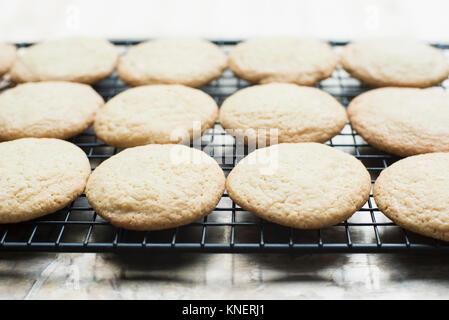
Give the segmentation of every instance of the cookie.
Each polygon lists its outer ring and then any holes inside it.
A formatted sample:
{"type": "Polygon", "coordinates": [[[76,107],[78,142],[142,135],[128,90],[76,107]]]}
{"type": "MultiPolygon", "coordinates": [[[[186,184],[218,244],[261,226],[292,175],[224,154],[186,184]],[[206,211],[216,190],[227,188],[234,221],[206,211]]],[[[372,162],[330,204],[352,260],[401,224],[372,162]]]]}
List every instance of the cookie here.
{"type": "Polygon", "coordinates": [[[424,153],[443,151],[449,151],[449,93],[435,88],[424,89],[408,88],[379,88],[362,94],[351,101],[348,108],[349,118],[355,131],[374,147],[399,156],[407,156],[424,153]]]}
{"type": "Polygon", "coordinates": [[[116,65],[118,58],[118,52],[112,44],[104,40],[98,39],[77,37],[46,41],[34,45],[25,49],[24,53],[18,57],[11,70],[11,77],[14,82],[21,83],[26,82],[49,81],[55,80],[60,81],[69,81],[89,84],[93,84],[110,75],[113,71],[116,65]]]}
{"type": "Polygon", "coordinates": [[[409,157],[396,162],[381,172],[374,185],[374,199],[378,207],[387,217],[400,226],[420,234],[449,242],[449,189],[448,185],[449,177],[449,153],[432,153],[409,157]]]}
{"type": "Polygon", "coordinates": [[[24,138],[12,141],[0,143],[0,223],[14,223],[31,220],[57,211],[64,208],[82,194],[91,171],[89,161],[85,153],[75,145],[63,140],[51,139],[24,138]]]}
{"type": "Polygon", "coordinates": [[[440,50],[423,43],[414,40],[401,38],[371,38],[346,45],[341,56],[341,63],[344,69],[354,77],[370,86],[377,87],[395,86],[396,87],[429,87],[439,83],[448,77],[449,73],[449,63],[440,50]]]}
{"type": "Polygon", "coordinates": [[[285,226],[303,229],[314,229],[328,227],[348,219],[351,215],[362,207],[369,197],[371,185],[370,175],[361,162],[354,157],[339,150],[322,144],[314,143],[286,143],[256,150],[240,161],[227,178],[226,187],[230,198],[241,207],[266,220],[285,226]]]}
{"type": "Polygon", "coordinates": [[[225,178],[223,172],[215,160],[199,150],[180,145],[149,145],[127,149],[105,161],[95,169],[88,181],[86,189],[86,195],[89,202],[98,214],[116,226],[134,230],[157,230],[170,228],[192,223],[213,211],[220,199],[225,187],[225,178]]]}
{"type": "Polygon", "coordinates": [[[27,137],[41,137],[67,139],[83,132],[92,124],[98,110],[104,103],[103,98],[88,85],[69,82],[39,82],[22,84],[4,91],[0,95],[0,141],[10,140],[27,137]]]}
{"type": "Polygon", "coordinates": [[[16,58],[16,47],[12,45],[8,44],[4,44],[0,43],[0,76],[1,76],[9,71],[9,70],[13,64],[16,58]]]}
{"type": "Polygon", "coordinates": [[[199,87],[205,85],[220,76],[227,66],[227,60],[226,55],[222,52],[218,46],[208,41],[197,39],[159,39],[138,44],[130,49],[125,56],[121,57],[118,66],[118,73],[120,78],[129,85],[136,86],[150,84],[180,84],[193,87],[199,87]]]}
{"type": "Polygon", "coordinates": [[[221,125],[240,140],[262,143],[271,144],[275,142],[325,142],[340,132],[347,122],[346,112],[343,106],[329,94],[316,88],[306,87],[285,83],[273,83],[262,85],[257,85],[240,90],[225,100],[220,109],[220,121],[221,125]]]}
{"type": "Polygon", "coordinates": [[[151,85],[133,88],[119,94],[107,102],[97,115],[94,126],[97,136],[107,144],[121,148],[150,144],[158,144],[177,143],[192,139],[194,135],[199,135],[214,124],[218,114],[218,106],[212,98],[200,90],[180,85],[151,85]]]}
{"type": "Polygon", "coordinates": [[[229,66],[235,75],[247,81],[254,83],[285,82],[294,83],[301,85],[312,85],[331,76],[338,63],[337,57],[330,46],[326,43],[311,39],[306,38],[284,37],[273,37],[269,38],[262,38],[249,40],[238,44],[229,55],[229,66]]]}

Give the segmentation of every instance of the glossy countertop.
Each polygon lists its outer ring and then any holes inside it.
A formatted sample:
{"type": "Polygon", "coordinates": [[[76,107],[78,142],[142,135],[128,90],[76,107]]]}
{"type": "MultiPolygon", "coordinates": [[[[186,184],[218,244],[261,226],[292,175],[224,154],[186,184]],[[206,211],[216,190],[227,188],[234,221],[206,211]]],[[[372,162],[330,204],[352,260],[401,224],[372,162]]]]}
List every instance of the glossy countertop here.
{"type": "Polygon", "coordinates": [[[260,254],[155,254],[151,253],[126,255],[110,254],[92,254],[0,253],[0,299],[405,299],[449,299],[449,257],[430,255],[382,254],[362,254],[344,255],[334,254],[298,255],[260,254]]]}

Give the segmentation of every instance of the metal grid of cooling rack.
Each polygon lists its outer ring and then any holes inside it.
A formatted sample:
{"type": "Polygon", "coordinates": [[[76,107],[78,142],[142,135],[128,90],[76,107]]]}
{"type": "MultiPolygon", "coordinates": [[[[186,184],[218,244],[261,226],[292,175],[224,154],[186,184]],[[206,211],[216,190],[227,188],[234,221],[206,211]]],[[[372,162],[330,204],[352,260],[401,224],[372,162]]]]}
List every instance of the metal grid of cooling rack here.
{"type": "MultiPolygon", "coordinates": [[[[449,244],[417,235],[400,228],[387,219],[377,208],[371,195],[366,205],[346,221],[330,228],[315,230],[298,230],[269,223],[260,219],[238,207],[225,193],[214,211],[206,217],[189,225],[169,230],[145,232],[129,231],[113,227],[94,212],[83,194],[66,208],[54,214],[32,221],[16,224],[0,226],[0,251],[45,251],[68,252],[113,252],[137,250],[144,251],[174,251],[230,253],[259,252],[264,253],[294,252],[313,253],[335,253],[430,252],[440,252],[449,250],[449,244]]],[[[364,163],[371,175],[373,183],[383,169],[399,159],[371,147],[347,124],[340,134],[327,143],[355,156],[364,163]]],[[[217,122],[214,127],[204,134],[202,138],[192,143],[193,147],[200,148],[217,160],[226,174],[251,150],[240,151],[236,146],[233,138],[227,135],[217,122]]],[[[321,82],[316,86],[336,97],[346,107],[351,99],[367,89],[339,67],[330,78],[321,82]]],[[[93,169],[106,159],[117,153],[117,149],[106,145],[97,139],[92,130],[92,129],[71,140],[85,151],[89,158],[93,169]]],[[[219,105],[228,96],[249,84],[234,77],[230,71],[226,71],[223,76],[202,89],[213,97],[219,105]]],[[[93,87],[107,100],[127,88],[114,74],[93,87]]],[[[229,51],[238,41],[215,41],[225,52],[229,51]]],[[[114,41],[124,52],[137,41],[114,41]]],[[[341,42],[330,42],[337,53],[345,43],[341,42]]],[[[449,45],[435,45],[447,53],[449,53],[449,45]]],[[[444,89],[449,89],[449,79],[441,85],[444,89]]]]}

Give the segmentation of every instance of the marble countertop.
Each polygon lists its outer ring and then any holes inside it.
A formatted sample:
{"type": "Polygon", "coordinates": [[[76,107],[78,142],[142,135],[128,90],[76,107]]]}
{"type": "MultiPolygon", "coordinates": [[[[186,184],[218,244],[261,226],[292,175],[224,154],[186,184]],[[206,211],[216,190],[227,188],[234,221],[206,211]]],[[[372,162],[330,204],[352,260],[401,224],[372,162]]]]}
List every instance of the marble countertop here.
{"type": "Polygon", "coordinates": [[[342,255],[337,254],[305,255],[253,254],[131,254],[94,254],[0,253],[0,299],[445,299],[449,298],[449,257],[432,255],[364,254],[342,255]]]}

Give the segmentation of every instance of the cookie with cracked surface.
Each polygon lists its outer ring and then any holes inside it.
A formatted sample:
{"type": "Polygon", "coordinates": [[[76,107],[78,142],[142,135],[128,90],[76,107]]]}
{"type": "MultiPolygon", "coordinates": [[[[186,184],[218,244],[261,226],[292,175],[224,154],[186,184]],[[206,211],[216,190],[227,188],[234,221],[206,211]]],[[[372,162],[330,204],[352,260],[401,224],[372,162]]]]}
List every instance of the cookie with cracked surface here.
{"type": "Polygon", "coordinates": [[[38,82],[22,84],[4,91],[0,95],[0,141],[12,140],[27,137],[39,137],[67,139],[83,132],[93,123],[96,113],[104,103],[103,98],[88,85],[69,82],[38,82]]]}
{"type": "Polygon", "coordinates": [[[362,207],[368,199],[371,187],[370,175],[362,163],[354,157],[337,149],[319,143],[286,143],[256,150],[240,161],[227,178],[226,187],[231,199],[244,209],[266,220],[286,226],[303,229],[314,229],[328,227],[348,219],[351,215],[362,207]]]}
{"type": "Polygon", "coordinates": [[[401,38],[370,38],[346,45],[341,56],[341,63],[344,69],[354,77],[367,84],[374,87],[429,87],[438,84],[449,76],[449,63],[440,50],[429,45],[411,39],[401,38]]]}
{"type": "Polygon", "coordinates": [[[375,183],[373,193],[375,201],[378,207],[387,217],[400,226],[419,234],[449,242],[449,153],[431,153],[422,155],[417,155],[400,160],[382,171],[375,183]]]}
{"type": "Polygon", "coordinates": [[[81,37],[71,37],[62,39],[45,41],[31,46],[25,49],[22,55],[19,55],[10,71],[12,80],[17,83],[45,81],[67,81],[91,84],[95,83],[110,75],[113,72],[118,60],[118,52],[114,46],[106,40],[81,37]]]}
{"type": "Polygon", "coordinates": [[[0,43],[0,76],[1,76],[9,71],[9,70],[13,64],[16,58],[16,51],[17,51],[15,46],[8,44],[0,43]]]}
{"type": "Polygon", "coordinates": [[[14,223],[31,220],[57,211],[64,208],[82,194],[91,171],[89,161],[85,153],[79,148],[73,144],[63,140],[40,138],[25,138],[12,141],[0,143],[0,223],[14,223]]]}
{"type": "Polygon", "coordinates": [[[215,160],[199,150],[180,145],[148,145],[127,149],[105,161],[95,169],[88,181],[86,189],[87,199],[98,214],[116,226],[134,230],[158,230],[170,228],[192,223],[213,211],[220,199],[225,187],[225,180],[224,173],[215,160]]]}
{"type": "Polygon", "coordinates": [[[207,129],[213,126],[218,115],[218,108],[213,98],[200,90],[180,85],[149,85],[130,89],[121,93],[110,100],[106,104],[99,112],[95,119],[94,128],[97,136],[107,144],[122,148],[131,147],[148,144],[158,144],[177,143],[191,139],[196,134],[200,135],[207,129]]]}
{"type": "Polygon", "coordinates": [[[280,143],[287,142],[325,142],[340,132],[347,122],[346,112],[343,106],[329,94],[318,89],[285,83],[273,83],[253,86],[240,90],[225,100],[220,109],[220,121],[221,125],[240,140],[266,143],[265,145],[273,144],[276,140],[280,143]]]}
{"type": "Polygon", "coordinates": [[[420,89],[414,88],[378,88],[362,94],[351,101],[348,108],[348,115],[353,127],[368,143],[377,148],[399,156],[407,156],[425,153],[449,151],[449,93],[437,88],[420,89]]]}
{"type": "Polygon", "coordinates": [[[295,83],[301,85],[312,85],[331,76],[338,63],[337,57],[330,46],[326,43],[312,39],[306,38],[284,37],[270,37],[266,38],[251,39],[238,44],[232,51],[229,56],[229,66],[235,75],[243,79],[252,83],[286,82],[295,83]]]}
{"type": "Polygon", "coordinates": [[[199,87],[204,85],[221,76],[222,72],[227,68],[227,60],[226,56],[219,47],[208,41],[197,39],[167,38],[169,39],[159,39],[141,43],[132,47],[124,56],[120,58],[118,66],[118,73],[120,78],[129,85],[135,86],[151,84],[180,84],[193,87],[199,87]]]}

